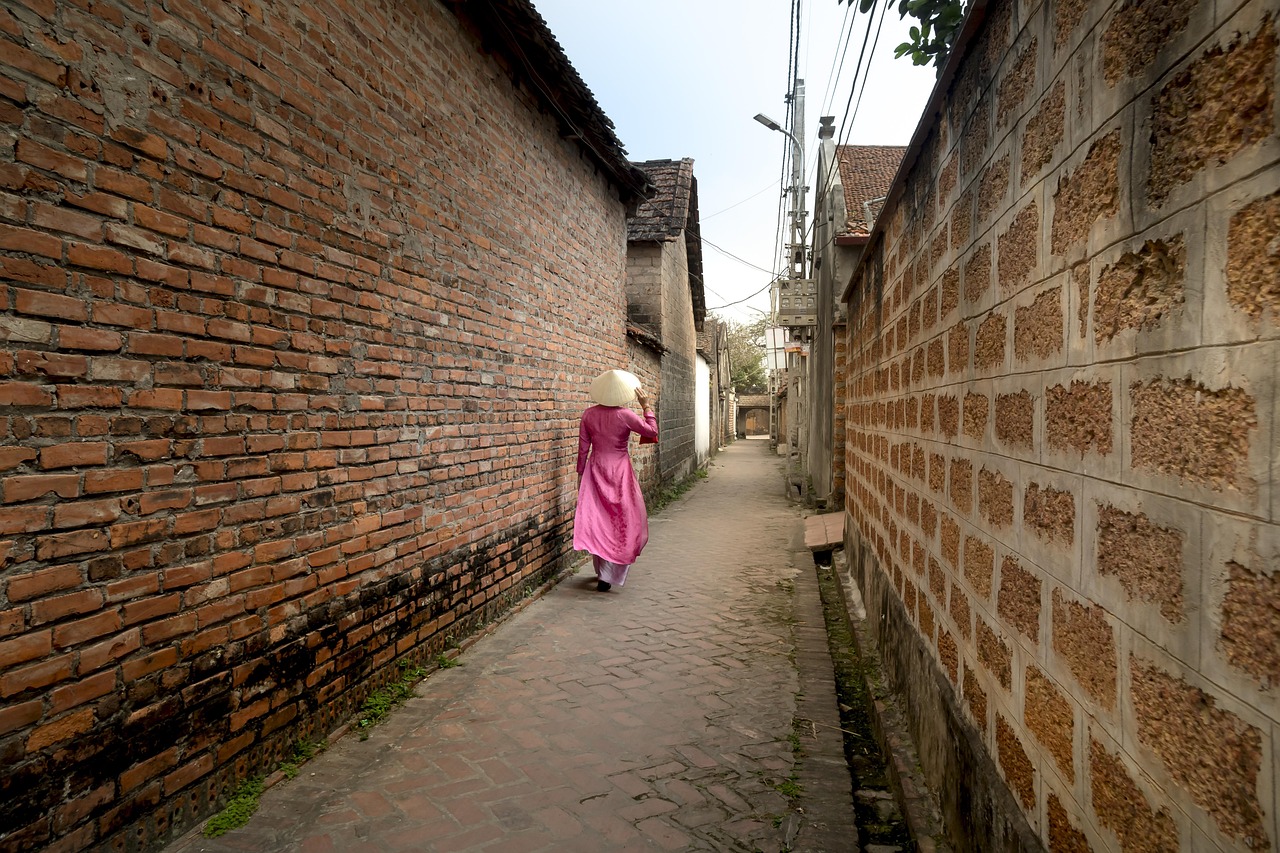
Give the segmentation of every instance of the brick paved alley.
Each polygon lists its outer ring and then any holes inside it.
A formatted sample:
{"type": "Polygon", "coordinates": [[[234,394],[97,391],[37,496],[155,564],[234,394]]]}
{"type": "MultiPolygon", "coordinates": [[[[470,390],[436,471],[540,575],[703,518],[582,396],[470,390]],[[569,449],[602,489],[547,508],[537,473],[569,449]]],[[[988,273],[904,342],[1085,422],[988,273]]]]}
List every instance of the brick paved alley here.
{"type": "Polygon", "coordinates": [[[269,788],[249,826],[212,841],[193,831],[170,851],[440,851],[783,850],[857,850],[849,789],[810,554],[803,549],[800,514],[782,495],[780,465],[763,441],[740,441],[716,458],[708,479],[651,519],[651,540],[624,589],[600,594],[585,566],[462,653],[459,667],[438,671],[418,686],[418,694],[363,741],[350,734],[303,768],[297,779],[269,788]],[[802,728],[800,765],[793,754],[793,720],[814,720],[802,728]],[[794,805],[779,791],[793,775],[804,791],[794,805]]]}

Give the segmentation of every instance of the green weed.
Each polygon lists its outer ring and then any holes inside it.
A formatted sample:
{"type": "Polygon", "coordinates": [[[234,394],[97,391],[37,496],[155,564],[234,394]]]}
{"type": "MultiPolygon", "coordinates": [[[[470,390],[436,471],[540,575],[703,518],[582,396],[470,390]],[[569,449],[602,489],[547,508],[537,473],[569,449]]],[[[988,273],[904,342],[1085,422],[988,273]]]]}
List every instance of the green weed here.
{"type": "Polygon", "coordinates": [[[327,747],[327,742],[323,740],[315,741],[303,738],[295,743],[293,752],[288,759],[283,760],[279,768],[286,778],[291,780],[297,777],[301,765],[312,758],[327,747]]]}
{"type": "Polygon", "coordinates": [[[393,709],[397,707],[412,695],[413,686],[425,675],[425,669],[419,666],[413,666],[407,661],[402,661],[400,665],[402,673],[399,679],[373,692],[365,699],[357,725],[360,732],[361,741],[367,739],[370,729],[385,719],[393,709]]]}
{"type": "Polygon", "coordinates": [[[221,812],[209,819],[204,828],[203,833],[205,837],[216,838],[231,830],[244,826],[256,811],[264,788],[264,781],[262,777],[253,777],[242,782],[231,799],[221,812]]]}
{"type": "Polygon", "coordinates": [[[801,794],[803,789],[797,780],[793,777],[778,783],[773,787],[790,800],[798,799],[801,794]]]}

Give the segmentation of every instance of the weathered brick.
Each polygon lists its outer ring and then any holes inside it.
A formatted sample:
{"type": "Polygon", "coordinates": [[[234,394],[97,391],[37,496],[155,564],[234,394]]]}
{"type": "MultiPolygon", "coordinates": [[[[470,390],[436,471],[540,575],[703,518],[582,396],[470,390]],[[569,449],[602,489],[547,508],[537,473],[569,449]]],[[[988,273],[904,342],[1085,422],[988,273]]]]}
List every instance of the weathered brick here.
{"type": "Polygon", "coordinates": [[[31,733],[26,742],[26,749],[28,753],[38,752],[54,744],[61,743],[84,734],[91,728],[95,719],[94,709],[85,708],[61,717],[49,723],[39,726],[31,733]]]}

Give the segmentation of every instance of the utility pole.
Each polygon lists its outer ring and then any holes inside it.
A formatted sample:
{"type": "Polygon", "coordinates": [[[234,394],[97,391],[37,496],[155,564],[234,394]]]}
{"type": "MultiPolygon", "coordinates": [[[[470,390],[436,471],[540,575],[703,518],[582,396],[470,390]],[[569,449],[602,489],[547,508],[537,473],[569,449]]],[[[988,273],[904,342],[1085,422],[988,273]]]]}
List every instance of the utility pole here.
{"type": "MultiPolygon", "coordinates": [[[[812,342],[817,322],[817,287],[810,275],[806,229],[807,214],[805,198],[804,117],[805,88],[803,79],[796,78],[788,100],[791,105],[791,130],[784,129],[776,122],[758,113],[754,118],[762,124],[787,136],[793,145],[790,193],[791,197],[789,239],[786,244],[787,268],[774,282],[771,288],[771,305],[774,322],[781,330],[785,329],[789,339],[785,346],[787,394],[786,438],[777,434],[777,439],[787,447],[789,488],[794,486],[802,497],[805,490],[802,464],[798,462],[801,450],[808,438],[807,422],[799,415],[804,409],[801,398],[807,395],[805,351],[812,342]],[[793,443],[790,436],[794,433],[797,440],[793,443]]],[[[776,395],[771,381],[771,434],[775,423],[776,395]]]]}

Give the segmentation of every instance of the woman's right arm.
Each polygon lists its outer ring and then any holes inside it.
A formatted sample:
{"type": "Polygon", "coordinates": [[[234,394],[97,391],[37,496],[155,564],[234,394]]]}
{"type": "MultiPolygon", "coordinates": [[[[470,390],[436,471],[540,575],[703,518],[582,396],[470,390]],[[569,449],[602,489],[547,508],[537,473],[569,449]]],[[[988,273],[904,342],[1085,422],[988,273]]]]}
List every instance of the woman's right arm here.
{"type": "Polygon", "coordinates": [[[631,430],[648,439],[656,439],[658,430],[656,418],[649,399],[639,388],[636,393],[636,397],[643,410],[643,417],[637,416],[631,409],[625,410],[629,416],[628,425],[631,430]]]}

